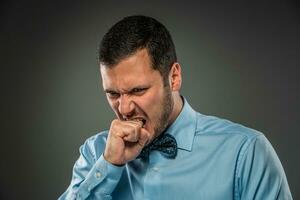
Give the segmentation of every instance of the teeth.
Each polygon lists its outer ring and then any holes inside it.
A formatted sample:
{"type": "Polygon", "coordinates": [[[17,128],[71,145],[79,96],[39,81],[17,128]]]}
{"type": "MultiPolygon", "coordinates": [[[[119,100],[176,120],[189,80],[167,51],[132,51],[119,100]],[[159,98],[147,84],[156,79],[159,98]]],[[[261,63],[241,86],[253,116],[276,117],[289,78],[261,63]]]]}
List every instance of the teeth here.
{"type": "Polygon", "coordinates": [[[143,123],[142,127],[144,127],[146,123],[146,120],[142,118],[131,118],[133,119],[127,118],[123,118],[125,122],[126,121],[131,121],[142,122],[143,123]]]}
{"type": "Polygon", "coordinates": [[[137,119],[133,119],[133,121],[139,121],[143,123],[143,127],[145,125],[146,121],[145,119],[135,118],[137,119]]]}

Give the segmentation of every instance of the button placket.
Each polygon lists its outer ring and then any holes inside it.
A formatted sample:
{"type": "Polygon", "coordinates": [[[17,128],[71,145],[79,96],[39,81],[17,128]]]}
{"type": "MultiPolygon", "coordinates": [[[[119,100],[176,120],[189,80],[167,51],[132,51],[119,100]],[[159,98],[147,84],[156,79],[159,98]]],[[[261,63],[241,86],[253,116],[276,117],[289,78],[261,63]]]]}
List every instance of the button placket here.
{"type": "Polygon", "coordinates": [[[100,172],[96,172],[95,175],[97,179],[101,178],[102,174],[100,172]]]}

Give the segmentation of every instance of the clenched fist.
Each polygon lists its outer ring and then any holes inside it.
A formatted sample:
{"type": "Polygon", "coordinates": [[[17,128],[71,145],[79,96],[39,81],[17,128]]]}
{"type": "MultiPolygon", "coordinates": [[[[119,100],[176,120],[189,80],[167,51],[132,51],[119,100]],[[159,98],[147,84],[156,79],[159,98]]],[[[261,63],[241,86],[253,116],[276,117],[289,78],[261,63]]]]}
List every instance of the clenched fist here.
{"type": "Polygon", "coordinates": [[[124,121],[117,119],[112,121],[108,136],[106,145],[104,153],[104,158],[109,162],[115,165],[123,165],[130,161],[135,159],[140,153],[144,146],[148,143],[150,135],[148,131],[143,127],[143,121],[124,121]]]}

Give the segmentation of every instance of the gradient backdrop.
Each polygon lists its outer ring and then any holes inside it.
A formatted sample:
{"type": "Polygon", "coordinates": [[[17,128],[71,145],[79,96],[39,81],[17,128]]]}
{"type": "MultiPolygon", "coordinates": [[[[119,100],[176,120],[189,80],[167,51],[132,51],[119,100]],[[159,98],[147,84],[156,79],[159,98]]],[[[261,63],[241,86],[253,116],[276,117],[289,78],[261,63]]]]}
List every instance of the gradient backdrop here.
{"type": "Polygon", "coordinates": [[[68,186],[71,176],[72,167],[78,156],[78,148],[86,139],[101,130],[108,128],[113,115],[103,95],[96,58],[97,45],[108,28],[118,20],[127,15],[140,14],[153,16],[165,24],[173,36],[183,71],[183,84],[182,93],[196,110],[202,113],[226,118],[264,132],[275,148],[285,169],[294,199],[300,199],[299,185],[300,181],[300,162],[299,158],[300,142],[299,116],[300,112],[299,99],[300,29],[299,5],[294,1],[223,1],[206,3],[185,1],[82,1],[28,1],[2,1],[0,10],[1,82],[1,130],[0,199],[12,199],[49,200],[56,199],[68,186]]]}

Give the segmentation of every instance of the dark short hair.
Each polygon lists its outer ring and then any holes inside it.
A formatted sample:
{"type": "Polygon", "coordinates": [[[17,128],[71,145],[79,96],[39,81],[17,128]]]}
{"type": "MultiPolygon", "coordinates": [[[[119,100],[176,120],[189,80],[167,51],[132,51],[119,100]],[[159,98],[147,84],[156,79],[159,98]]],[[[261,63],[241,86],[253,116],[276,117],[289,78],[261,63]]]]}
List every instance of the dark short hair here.
{"type": "Polygon", "coordinates": [[[100,44],[98,57],[99,63],[112,68],[122,60],[134,54],[139,50],[146,48],[150,56],[153,69],[158,70],[162,76],[165,82],[168,76],[170,69],[174,62],[177,62],[175,47],[170,34],[166,27],[155,19],[151,17],[138,15],[134,16],[129,16],[124,18],[111,27],[109,30],[104,36],[100,44]]]}

